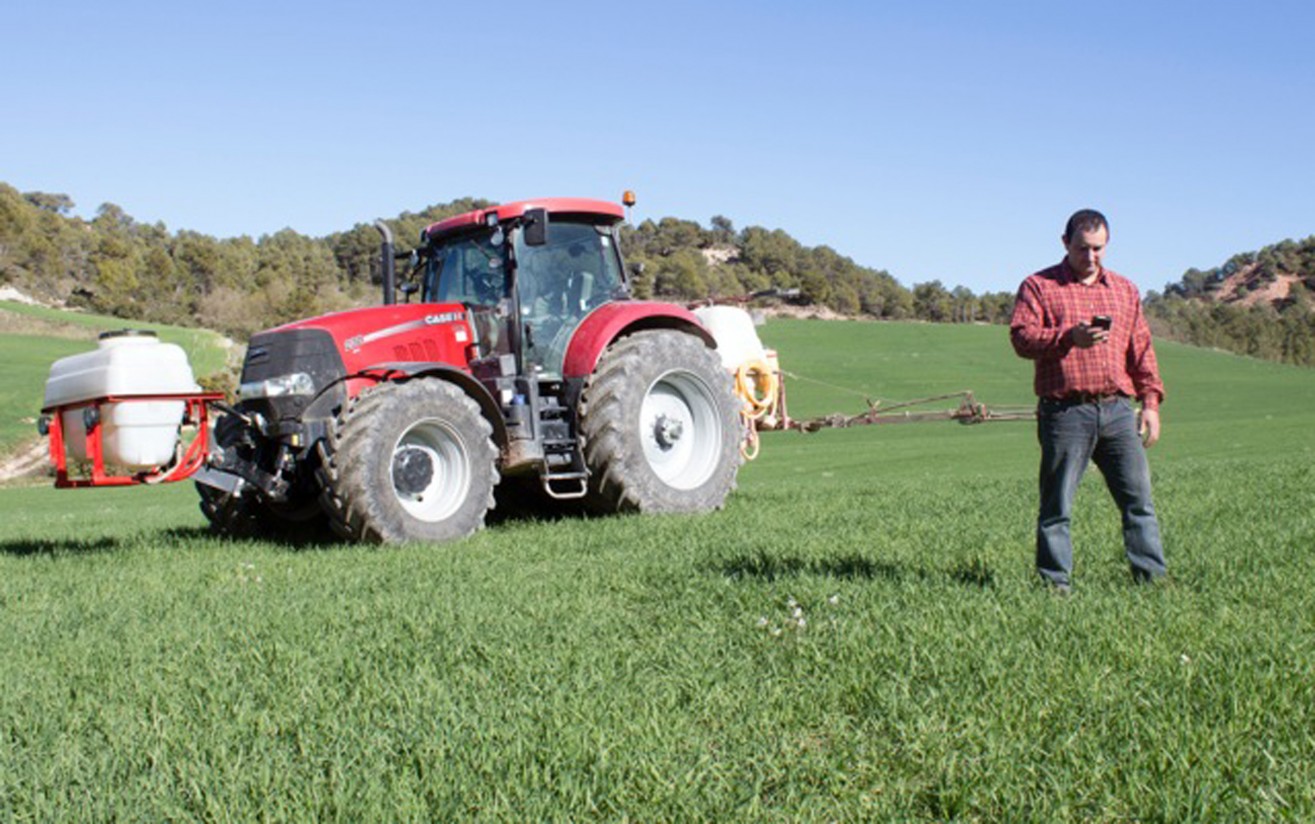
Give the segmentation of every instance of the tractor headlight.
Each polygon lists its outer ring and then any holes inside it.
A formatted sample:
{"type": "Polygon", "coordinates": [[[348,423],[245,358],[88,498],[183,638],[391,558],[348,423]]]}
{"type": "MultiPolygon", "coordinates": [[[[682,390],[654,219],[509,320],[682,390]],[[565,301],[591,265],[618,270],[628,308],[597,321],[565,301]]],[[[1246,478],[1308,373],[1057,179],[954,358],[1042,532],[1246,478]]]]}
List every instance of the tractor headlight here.
{"type": "Polygon", "coordinates": [[[289,375],[241,384],[238,390],[238,397],[243,400],[290,396],[310,396],[315,394],[314,382],[308,373],[294,373],[289,375]]]}

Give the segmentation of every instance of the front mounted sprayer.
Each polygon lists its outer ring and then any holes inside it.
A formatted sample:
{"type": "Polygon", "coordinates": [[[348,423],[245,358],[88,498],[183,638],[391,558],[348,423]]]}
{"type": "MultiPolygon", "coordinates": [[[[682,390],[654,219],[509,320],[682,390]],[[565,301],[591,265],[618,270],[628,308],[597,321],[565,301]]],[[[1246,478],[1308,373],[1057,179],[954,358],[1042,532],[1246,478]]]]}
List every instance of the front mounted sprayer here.
{"type": "Polygon", "coordinates": [[[176,345],[159,343],[154,333],[126,330],[102,334],[95,350],[56,361],[50,372],[38,429],[49,438],[51,460],[56,470],[56,486],[61,488],[169,482],[189,478],[204,463],[209,443],[207,405],[222,400],[222,393],[204,393],[195,382],[184,351],[176,345]],[[86,477],[77,477],[70,472],[70,459],[87,464],[86,477]],[[195,435],[187,445],[180,436],[183,428],[195,430],[195,435]]]}

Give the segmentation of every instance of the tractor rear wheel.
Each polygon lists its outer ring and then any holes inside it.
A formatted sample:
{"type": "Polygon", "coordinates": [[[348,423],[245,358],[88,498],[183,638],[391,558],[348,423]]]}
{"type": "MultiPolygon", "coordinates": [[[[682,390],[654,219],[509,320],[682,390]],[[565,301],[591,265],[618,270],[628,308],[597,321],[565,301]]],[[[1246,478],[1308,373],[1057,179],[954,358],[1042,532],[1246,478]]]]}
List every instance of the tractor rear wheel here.
{"type": "Polygon", "coordinates": [[[478,405],[457,386],[437,379],[420,379],[402,383],[384,383],[360,393],[340,416],[332,432],[322,502],[337,532],[347,539],[380,543],[448,541],[464,537],[483,527],[485,514],[494,505],[493,491],[499,479],[491,424],[481,415],[478,405]]]}
{"type": "Polygon", "coordinates": [[[604,352],[584,391],[580,424],[586,461],[591,473],[586,503],[598,512],[632,511],[653,513],[700,512],[720,508],[734,485],[742,458],[739,450],[742,425],[730,375],[722,368],[719,358],[695,336],[672,330],[646,330],[620,340],[604,352]]]}

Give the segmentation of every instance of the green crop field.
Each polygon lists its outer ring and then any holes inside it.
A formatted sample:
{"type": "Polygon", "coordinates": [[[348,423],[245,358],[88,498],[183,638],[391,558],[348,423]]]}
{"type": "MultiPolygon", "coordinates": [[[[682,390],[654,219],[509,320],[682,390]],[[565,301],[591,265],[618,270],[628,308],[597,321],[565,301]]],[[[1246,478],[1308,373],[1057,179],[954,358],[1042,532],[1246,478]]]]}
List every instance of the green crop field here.
{"type": "MultiPolygon", "coordinates": [[[[291,546],[210,538],[189,486],[72,492],[22,485],[0,493],[0,820],[626,821],[1310,821],[1315,809],[1315,372],[1163,343],[1158,348],[1169,395],[1152,464],[1171,573],[1167,585],[1139,589],[1128,582],[1115,510],[1096,475],[1079,492],[1075,594],[1059,600],[1035,585],[1032,567],[1036,445],[1032,424],[923,424],[767,435],[725,510],[702,517],[503,519],[470,539],[446,546],[291,546]]],[[[1011,354],[1004,328],[776,320],[761,333],[780,352],[795,416],[862,411],[866,403],[971,389],[989,405],[1029,402],[1030,368],[1011,354]]]]}

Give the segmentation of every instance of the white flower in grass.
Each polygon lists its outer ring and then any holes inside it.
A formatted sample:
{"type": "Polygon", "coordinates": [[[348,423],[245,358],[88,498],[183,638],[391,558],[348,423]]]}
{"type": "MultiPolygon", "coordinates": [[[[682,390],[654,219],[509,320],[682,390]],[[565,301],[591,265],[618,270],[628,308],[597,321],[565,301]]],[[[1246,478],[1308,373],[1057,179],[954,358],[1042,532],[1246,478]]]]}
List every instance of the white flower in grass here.
{"type": "Polygon", "coordinates": [[[767,616],[760,616],[757,622],[757,626],[761,628],[767,627],[769,622],[767,616]]]}
{"type": "Polygon", "coordinates": [[[808,625],[805,618],[801,616],[797,616],[796,624],[799,629],[803,629],[808,625]]]}
{"type": "Polygon", "coordinates": [[[839,594],[834,594],[828,598],[828,603],[833,606],[837,605],[839,602],[839,594]]]}

